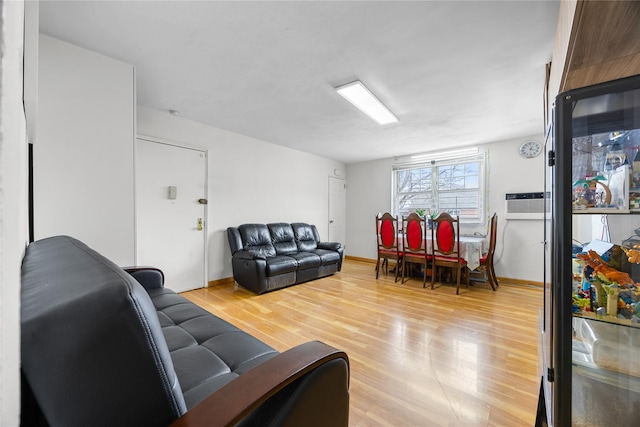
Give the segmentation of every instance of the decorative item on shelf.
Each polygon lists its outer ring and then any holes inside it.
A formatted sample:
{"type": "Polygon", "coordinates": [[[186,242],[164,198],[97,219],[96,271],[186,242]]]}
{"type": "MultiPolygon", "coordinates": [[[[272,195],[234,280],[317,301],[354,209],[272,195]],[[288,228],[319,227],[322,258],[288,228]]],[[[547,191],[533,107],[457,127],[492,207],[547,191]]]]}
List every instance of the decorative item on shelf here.
{"type": "Polygon", "coordinates": [[[633,173],[640,173],[640,149],[638,149],[634,158],[633,165],[633,173]]]}
{"type": "Polygon", "coordinates": [[[574,191],[574,207],[578,206],[589,207],[594,207],[598,206],[602,207],[606,207],[610,206],[612,197],[610,189],[607,185],[602,182],[606,180],[605,176],[599,175],[592,178],[581,179],[573,183],[574,191]],[[597,185],[601,186],[604,193],[600,195],[597,190],[597,185]]]}
{"type": "Polygon", "coordinates": [[[640,209],[640,148],[635,155],[632,167],[631,180],[630,184],[629,205],[630,209],[640,209]]]}
{"type": "Polygon", "coordinates": [[[606,171],[615,171],[619,167],[623,165],[627,164],[627,157],[625,152],[621,148],[619,143],[616,142],[611,145],[609,150],[606,155],[604,169],[606,171]]]}
{"type": "Polygon", "coordinates": [[[612,196],[612,200],[611,202],[614,207],[621,209],[629,209],[629,191],[630,169],[629,164],[624,164],[608,174],[609,177],[607,183],[611,191],[612,196]]]}
{"type": "MultiPolygon", "coordinates": [[[[640,299],[636,284],[629,274],[613,267],[617,262],[613,260],[618,255],[605,259],[592,249],[587,252],[576,255],[585,263],[583,271],[584,285],[573,293],[574,313],[580,313],[584,311],[602,314],[604,310],[598,310],[604,307],[607,316],[629,318],[634,314],[634,310],[640,299]],[[584,292],[590,286],[590,292],[584,292]],[[590,303],[586,303],[587,298],[590,303]]],[[[612,249],[612,254],[624,252],[627,257],[636,261],[635,254],[636,250],[615,245],[612,249]]],[[[636,259],[640,263],[640,256],[636,259]]]]}
{"type": "MultiPolygon", "coordinates": [[[[622,246],[623,251],[624,251],[627,256],[627,259],[629,263],[640,264],[640,243],[630,243],[631,247],[622,246]]],[[[627,241],[623,242],[624,245],[624,243],[629,241],[629,238],[627,241]]]]}
{"type": "Polygon", "coordinates": [[[607,305],[606,309],[607,311],[607,315],[612,316],[617,316],[618,312],[618,299],[620,292],[620,286],[616,285],[617,284],[613,284],[608,286],[607,300],[607,305]]]}

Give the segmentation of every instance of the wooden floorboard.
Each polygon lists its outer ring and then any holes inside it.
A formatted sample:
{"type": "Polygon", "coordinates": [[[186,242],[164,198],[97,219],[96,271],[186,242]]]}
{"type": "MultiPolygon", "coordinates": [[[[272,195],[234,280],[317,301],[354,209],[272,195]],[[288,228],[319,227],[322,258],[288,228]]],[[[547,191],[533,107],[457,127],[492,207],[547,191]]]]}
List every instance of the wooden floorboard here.
{"type": "Polygon", "coordinates": [[[542,302],[542,288],[502,283],[495,293],[487,284],[477,284],[467,289],[461,285],[460,295],[455,296],[455,286],[436,284],[436,289],[422,289],[422,280],[412,279],[402,284],[394,282],[393,274],[375,279],[374,265],[346,259],[341,272],[332,276],[258,296],[236,285],[222,285],[183,293],[187,298],[281,351],[310,340],[319,340],[345,351],[349,356],[351,364],[350,401],[350,426],[530,426],[534,424],[539,385],[538,366],[538,317],[542,302]]]}

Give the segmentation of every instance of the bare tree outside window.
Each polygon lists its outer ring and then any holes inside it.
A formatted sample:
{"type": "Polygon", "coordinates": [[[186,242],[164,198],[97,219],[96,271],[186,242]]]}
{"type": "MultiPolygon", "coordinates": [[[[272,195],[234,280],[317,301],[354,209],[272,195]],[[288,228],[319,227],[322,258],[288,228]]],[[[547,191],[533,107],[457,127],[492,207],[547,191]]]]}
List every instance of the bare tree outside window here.
{"type": "Polygon", "coordinates": [[[441,165],[433,164],[424,164],[411,168],[395,170],[396,186],[395,190],[396,212],[399,216],[406,216],[417,209],[423,209],[427,211],[445,211],[469,220],[480,219],[482,214],[481,195],[481,182],[482,160],[474,160],[455,163],[449,163],[441,165]]]}
{"type": "Polygon", "coordinates": [[[397,214],[401,217],[406,216],[417,209],[424,209],[426,210],[434,208],[433,197],[432,178],[433,174],[431,168],[417,168],[397,171],[397,187],[396,192],[398,209],[397,214]]]}

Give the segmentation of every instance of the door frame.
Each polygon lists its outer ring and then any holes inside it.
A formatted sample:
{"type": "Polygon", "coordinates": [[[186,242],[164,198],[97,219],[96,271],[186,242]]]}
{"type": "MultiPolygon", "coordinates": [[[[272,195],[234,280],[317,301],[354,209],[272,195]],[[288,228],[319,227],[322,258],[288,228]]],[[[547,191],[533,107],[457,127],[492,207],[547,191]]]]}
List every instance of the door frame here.
{"type": "Polygon", "coordinates": [[[207,148],[159,138],[142,134],[136,134],[134,149],[134,203],[134,263],[138,266],[138,208],[137,203],[138,197],[136,189],[137,187],[137,180],[136,178],[138,154],[138,140],[144,140],[148,142],[162,144],[187,149],[203,152],[206,157],[204,175],[204,191],[206,196],[207,202],[204,206],[203,253],[204,275],[204,287],[208,287],[209,282],[208,277],[208,244],[209,200],[209,194],[208,190],[209,184],[208,180],[209,160],[209,153],[207,148]]]}
{"type": "Polygon", "coordinates": [[[343,177],[335,175],[328,175],[328,201],[327,238],[330,242],[331,238],[331,225],[332,217],[331,219],[332,205],[331,207],[332,199],[332,179],[341,181],[344,186],[344,200],[342,216],[343,222],[342,227],[345,241],[339,242],[346,248],[346,179],[343,177]]]}

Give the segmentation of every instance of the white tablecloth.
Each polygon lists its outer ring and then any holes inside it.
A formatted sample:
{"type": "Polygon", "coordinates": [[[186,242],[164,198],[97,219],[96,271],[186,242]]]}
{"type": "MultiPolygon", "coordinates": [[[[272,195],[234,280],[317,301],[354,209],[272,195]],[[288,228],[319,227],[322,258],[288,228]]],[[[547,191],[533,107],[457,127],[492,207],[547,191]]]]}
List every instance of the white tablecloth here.
{"type": "Polygon", "coordinates": [[[480,266],[480,259],[483,253],[484,249],[485,237],[467,236],[460,236],[461,255],[467,262],[468,267],[470,270],[474,270],[480,266]]]}
{"type": "MultiPolygon", "coordinates": [[[[460,236],[460,246],[461,244],[460,257],[466,259],[469,270],[474,270],[480,266],[480,259],[483,253],[485,244],[485,238],[477,236],[460,236]]],[[[426,242],[427,244],[427,252],[431,254],[431,235],[428,233],[426,242]]],[[[400,235],[399,239],[403,239],[400,235]]]]}

